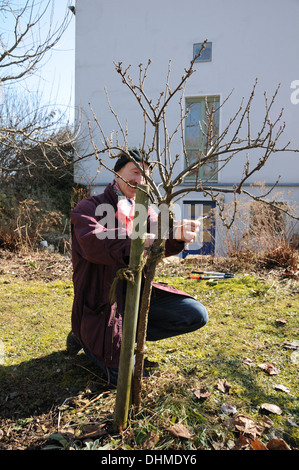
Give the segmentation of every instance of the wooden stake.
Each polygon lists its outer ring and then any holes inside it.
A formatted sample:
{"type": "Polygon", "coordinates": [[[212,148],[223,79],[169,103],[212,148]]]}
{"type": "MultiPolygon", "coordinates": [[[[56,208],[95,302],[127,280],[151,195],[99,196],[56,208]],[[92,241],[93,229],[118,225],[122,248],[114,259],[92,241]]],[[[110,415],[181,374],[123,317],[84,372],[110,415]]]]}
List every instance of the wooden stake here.
{"type": "MultiPolygon", "coordinates": [[[[128,415],[131,397],[131,388],[134,366],[134,347],[136,339],[136,333],[138,317],[142,271],[140,268],[134,276],[134,282],[128,282],[127,286],[121,349],[118,375],[117,390],[114,417],[114,427],[117,432],[124,430],[127,426],[128,415]]],[[[134,216],[133,227],[133,234],[136,233],[136,224],[139,223],[138,231],[139,237],[132,237],[130,255],[129,267],[132,269],[142,265],[144,249],[145,235],[147,231],[147,216],[143,222],[138,216],[138,222],[134,216]]],[[[148,195],[149,189],[147,185],[138,185],[136,193],[135,206],[142,205],[145,209],[147,215],[148,203],[148,195]]]]}

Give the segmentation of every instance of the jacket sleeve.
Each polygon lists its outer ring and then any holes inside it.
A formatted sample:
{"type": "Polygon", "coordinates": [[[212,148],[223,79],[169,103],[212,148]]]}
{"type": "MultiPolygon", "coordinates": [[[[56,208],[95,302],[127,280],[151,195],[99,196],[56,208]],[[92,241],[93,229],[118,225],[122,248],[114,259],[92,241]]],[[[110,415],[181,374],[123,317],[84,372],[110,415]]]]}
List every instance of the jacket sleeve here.
{"type": "Polygon", "coordinates": [[[71,214],[73,242],[73,249],[77,250],[83,258],[95,264],[100,264],[120,266],[126,266],[129,258],[131,241],[127,236],[125,230],[116,226],[108,227],[102,224],[95,214],[96,205],[91,200],[87,199],[80,202],[72,212],[71,214]]]}
{"type": "Polygon", "coordinates": [[[180,253],[184,250],[185,244],[185,242],[183,241],[175,240],[173,237],[173,232],[171,231],[165,245],[165,256],[172,256],[180,253]]]}

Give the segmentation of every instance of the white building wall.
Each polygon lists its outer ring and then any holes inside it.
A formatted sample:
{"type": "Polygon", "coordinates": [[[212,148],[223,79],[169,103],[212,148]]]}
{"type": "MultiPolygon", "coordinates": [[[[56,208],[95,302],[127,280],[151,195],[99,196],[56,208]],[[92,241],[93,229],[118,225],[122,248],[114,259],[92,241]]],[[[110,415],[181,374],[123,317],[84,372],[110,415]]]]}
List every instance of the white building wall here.
{"type": "MultiPolygon", "coordinates": [[[[291,103],[296,91],[290,87],[293,81],[299,80],[298,62],[299,44],[298,26],[299,4],[298,0],[251,0],[187,0],[183,3],[176,0],[154,0],[147,2],[136,0],[111,0],[77,0],[76,25],[76,83],[75,100],[82,119],[82,133],[88,136],[87,123],[89,119],[95,140],[99,143],[100,133],[92,117],[90,106],[108,136],[118,126],[108,107],[105,92],[106,87],[112,105],[123,125],[128,121],[129,145],[141,145],[143,137],[143,120],[142,113],[135,99],[115,70],[114,63],[122,62],[124,68],[131,64],[130,74],[137,80],[138,74],[138,64],[152,60],[146,83],[146,90],[149,97],[156,99],[165,86],[169,60],[171,60],[171,87],[177,85],[185,68],[189,66],[193,51],[193,44],[207,40],[212,42],[212,61],[196,64],[194,73],[186,84],[185,97],[219,95],[222,101],[234,90],[229,100],[220,111],[220,132],[224,129],[230,118],[237,110],[243,97],[247,100],[257,77],[258,85],[252,109],[252,130],[258,128],[264,117],[264,90],[270,98],[280,83],[280,88],[272,114],[273,120],[284,107],[282,122],[286,121],[286,129],[281,138],[281,146],[292,140],[292,148],[299,148],[299,104],[291,103]]],[[[299,202],[298,186],[299,166],[299,154],[291,153],[274,154],[263,169],[248,182],[252,183],[256,180],[272,185],[280,175],[280,184],[286,198],[299,202]]],[[[91,158],[83,161],[76,171],[76,180],[85,183],[92,183],[98,191],[111,180],[111,173],[103,169],[99,172],[97,159],[91,158]]],[[[218,178],[218,185],[230,185],[238,181],[242,172],[244,159],[239,158],[223,169],[218,178]]],[[[175,103],[169,111],[168,122],[169,130],[176,127],[179,117],[179,110],[175,103]]],[[[172,149],[172,154],[181,153],[181,142],[178,137],[172,149]]],[[[93,149],[87,143],[88,139],[80,147],[82,155],[93,149]]],[[[182,170],[184,162],[182,158],[177,167],[177,171],[182,170]]],[[[259,157],[252,154],[251,159],[259,157]]]]}

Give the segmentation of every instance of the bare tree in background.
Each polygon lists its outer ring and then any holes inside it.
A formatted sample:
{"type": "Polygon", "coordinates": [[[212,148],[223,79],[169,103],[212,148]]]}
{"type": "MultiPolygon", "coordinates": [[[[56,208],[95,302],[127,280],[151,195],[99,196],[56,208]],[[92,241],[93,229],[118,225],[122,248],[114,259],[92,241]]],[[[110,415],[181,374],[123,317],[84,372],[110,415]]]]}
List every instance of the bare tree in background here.
{"type": "Polygon", "coordinates": [[[0,246],[10,250],[36,247],[34,242],[43,238],[41,227],[45,233],[56,231],[65,233],[67,222],[61,217],[69,212],[69,206],[73,185],[73,147],[75,136],[73,125],[69,124],[66,110],[57,104],[54,97],[49,103],[41,105],[41,96],[38,90],[27,90],[26,79],[34,75],[37,83],[41,83],[40,72],[46,61],[62,38],[73,16],[67,6],[64,16],[55,21],[55,8],[59,3],[54,0],[0,0],[0,19],[1,23],[0,44],[0,246]]]}
{"type": "MultiPolygon", "coordinates": [[[[277,152],[299,151],[290,149],[290,144],[280,146],[280,138],[284,131],[285,125],[282,121],[282,111],[272,120],[271,115],[279,87],[270,99],[264,94],[265,108],[260,127],[254,132],[252,128],[251,115],[257,83],[255,83],[247,102],[241,103],[239,109],[230,119],[223,131],[219,134],[216,116],[219,111],[219,106],[225,106],[229,96],[221,105],[209,102],[206,122],[201,123],[202,141],[200,151],[191,157],[185,145],[184,124],[188,114],[184,109],[183,100],[185,84],[194,71],[195,57],[175,88],[170,88],[171,63],[169,63],[169,70],[165,87],[155,103],[146,93],[146,80],[151,61],[145,66],[139,64],[139,78],[136,84],[129,74],[130,67],[124,68],[122,63],[115,64],[115,68],[125,86],[129,88],[142,112],[144,123],[144,137],[141,149],[145,161],[154,162],[158,172],[159,185],[153,176],[147,176],[138,163],[134,162],[143,174],[150,189],[151,202],[157,206],[166,205],[171,210],[173,203],[188,193],[196,191],[210,197],[217,205],[224,224],[229,228],[233,224],[237,209],[238,195],[242,194],[259,201],[264,201],[276,184],[265,193],[257,197],[245,188],[244,184],[264,167],[271,155],[277,152]],[[242,158],[246,155],[239,181],[231,188],[221,187],[213,183],[215,175],[225,167],[240,158],[242,158]],[[180,113],[176,127],[171,133],[167,124],[167,113],[170,102],[175,100],[176,95],[180,96],[179,101],[180,113]],[[233,209],[228,217],[224,217],[223,195],[231,194],[234,200],[233,209]],[[182,155],[172,154],[173,141],[178,134],[181,138],[182,155]],[[190,174],[194,175],[193,184],[183,187],[182,183],[190,174]],[[185,168],[178,173],[176,165],[180,158],[185,160],[185,168]],[[206,180],[200,177],[200,169],[208,169],[206,180]],[[254,153],[258,158],[249,158],[254,153]]],[[[138,409],[140,405],[140,399],[143,364],[143,353],[147,324],[147,316],[151,293],[151,288],[157,263],[163,256],[165,237],[160,228],[147,259],[147,271],[140,310],[134,383],[134,402],[138,409]]],[[[92,140],[95,155],[101,166],[110,169],[102,155],[107,152],[110,158],[115,158],[119,152],[128,150],[128,132],[126,127],[122,125],[117,114],[111,105],[107,94],[108,103],[117,123],[117,130],[107,137],[93,110],[93,117],[102,136],[102,143],[101,147],[92,140]]],[[[286,207],[277,206],[278,209],[295,217],[286,207]]],[[[128,158],[133,161],[132,157],[127,153],[128,158]]]]}
{"type": "Polygon", "coordinates": [[[17,94],[15,84],[39,72],[44,60],[59,42],[67,28],[72,17],[72,13],[66,8],[65,15],[58,24],[54,24],[54,16],[55,0],[28,0],[23,2],[0,0],[0,16],[3,26],[0,37],[0,67],[1,71],[0,86],[0,105],[1,109],[0,126],[0,169],[2,181],[18,172],[26,171],[29,176],[38,168],[46,168],[53,170],[63,166],[68,168],[73,161],[71,149],[74,139],[74,130],[70,128],[62,113],[57,111],[54,103],[41,107],[39,96],[29,93],[17,94]]]}
{"type": "Polygon", "coordinates": [[[44,1],[28,0],[23,2],[4,0],[0,0],[0,16],[4,26],[0,35],[1,47],[0,63],[1,73],[1,81],[2,83],[15,81],[26,77],[37,72],[38,67],[45,56],[50,51],[57,45],[69,24],[70,18],[70,13],[65,15],[59,24],[53,24],[54,0],[48,0],[44,1]],[[50,24],[45,22],[46,14],[50,14],[50,24]]]}
{"type": "Polygon", "coordinates": [[[73,130],[64,122],[63,113],[53,107],[41,105],[39,95],[35,94],[22,96],[13,91],[6,94],[6,99],[1,107],[0,124],[0,162],[2,182],[14,177],[15,180],[28,179],[41,175],[41,169],[50,170],[64,166],[63,161],[67,164],[72,163],[72,152],[73,130]]]}

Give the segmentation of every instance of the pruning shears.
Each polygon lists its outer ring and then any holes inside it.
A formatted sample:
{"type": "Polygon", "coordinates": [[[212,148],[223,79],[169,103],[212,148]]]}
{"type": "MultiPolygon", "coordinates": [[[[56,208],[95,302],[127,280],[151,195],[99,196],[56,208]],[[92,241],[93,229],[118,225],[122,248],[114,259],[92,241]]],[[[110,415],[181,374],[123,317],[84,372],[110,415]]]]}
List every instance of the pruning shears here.
{"type": "Polygon", "coordinates": [[[231,273],[214,272],[204,271],[196,271],[192,270],[190,274],[190,275],[187,276],[187,279],[208,280],[213,279],[219,280],[217,279],[227,279],[235,277],[235,275],[231,273]]]}

